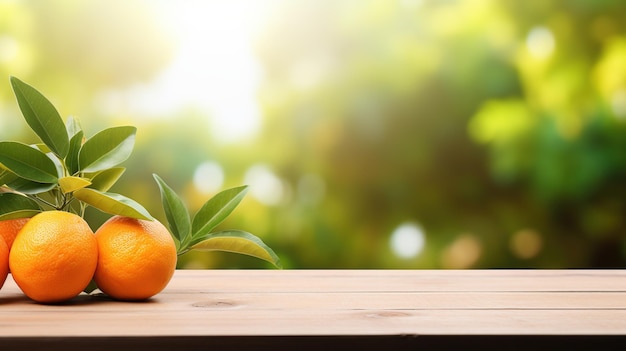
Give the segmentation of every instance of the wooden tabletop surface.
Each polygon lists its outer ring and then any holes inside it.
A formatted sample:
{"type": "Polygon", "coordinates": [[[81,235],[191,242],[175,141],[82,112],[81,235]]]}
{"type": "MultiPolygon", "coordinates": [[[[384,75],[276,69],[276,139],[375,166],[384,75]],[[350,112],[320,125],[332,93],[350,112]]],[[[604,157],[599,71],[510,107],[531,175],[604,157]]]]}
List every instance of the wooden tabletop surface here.
{"type": "Polygon", "coordinates": [[[359,345],[415,346],[417,342],[466,344],[472,342],[514,341],[515,345],[526,342],[580,343],[584,341],[622,343],[626,340],[626,270],[178,270],[164,292],[145,302],[117,302],[100,294],[80,296],[67,303],[56,305],[43,305],[32,302],[22,294],[10,276],[0,291],[0,349],[65,349],[86,347],[90,350],[117,348],[139,349],[144,346],[153,349],[168,349],[175,346],[207,344],[257,349],[272,348],[276,345],[309,346],[316,349],[331,344],[348,346],[359,345]]]}

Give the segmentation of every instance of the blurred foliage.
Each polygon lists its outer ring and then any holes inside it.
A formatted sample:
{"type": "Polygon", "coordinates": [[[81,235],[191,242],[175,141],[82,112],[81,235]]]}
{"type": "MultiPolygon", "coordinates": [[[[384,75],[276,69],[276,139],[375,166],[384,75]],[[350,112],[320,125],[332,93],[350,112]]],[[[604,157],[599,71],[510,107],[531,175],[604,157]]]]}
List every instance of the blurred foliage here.
{"type": "MultiPolygon", "coordinates": [[[[122,112],[110,116],[98,106],[103,92],[151,83],[176,54],[176,42],[151,11],[150,2],[132,1],[0,1],[0,76],[8,78],[0,90],[0,138],[27,138],[7,80],[13,74],[38,87],[64,113],[77,114],[94,131],[106,123],[138,125],[137,146],[117,191],[138,200],[157,217],[162,217],[158,189],[151,176],[155,171],[188,200],[192,212],[213,194],[200,191],[193,179],[198,166],[210,160],[221,166],[224,176],[223,188],[261,179],[234,214],[221,226],[242,228],[259,236],[278,253],[286,268],[474,268],[497,267],[623,267],[626,263],[626,186],[626,77],[626,2],[615,0],[520,1],[514,0],[291,1],[277,2],[255,38],[255,51],[264,73],[257,97],[263,119],[259,133],[243,141],[226,145],[209,137],[207,112],[190,107],[156,121],[122,112]],[[414,252],[404,257],[392,246],[394,229],[408,223],[420,229],[399,244],[414,252]]],[[[180,267],[260,267],[261,261],[225,254],[192,253],[181,258],[180,267]]],[[[104,221],[104,215],[93,212],[94,221],[104,221]]]]}

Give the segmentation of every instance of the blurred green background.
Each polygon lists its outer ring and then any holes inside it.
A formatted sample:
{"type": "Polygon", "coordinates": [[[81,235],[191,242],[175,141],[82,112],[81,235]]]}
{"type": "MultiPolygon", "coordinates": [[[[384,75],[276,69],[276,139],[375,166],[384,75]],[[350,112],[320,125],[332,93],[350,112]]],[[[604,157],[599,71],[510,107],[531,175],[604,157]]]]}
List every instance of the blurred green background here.
{"type": "MultiPolygon", "coordinates": [[[[185,198],[192,212],[221,189],[248,183],[250,191],[240,206],[220,227],[248,230],[260,237],[281,256],[285,268],[539,268],[622,267],[626,265],[626,26],[626,2],[618,0],[521,1],[517,0],[443,0],[139,1],[34,1],[0,0],[0,83],[0,139],[34,141],[20,113],[8,81],[11,74],[36,87],[53,102],[63,117],[78,116],[88,136],[105,127],[128,124],[138,126],[137,143],[121,182],[112,190],[139,201],[158,218],[164,219],[158,189],[150,174],[157,173],[185,198]]],[[[268,268],[261,260],[224,253],[190,253],[180,258],[179,268],[268,268]]],[[[93,210],[87,216],[94,227],[108,217],[93,210]]]]}

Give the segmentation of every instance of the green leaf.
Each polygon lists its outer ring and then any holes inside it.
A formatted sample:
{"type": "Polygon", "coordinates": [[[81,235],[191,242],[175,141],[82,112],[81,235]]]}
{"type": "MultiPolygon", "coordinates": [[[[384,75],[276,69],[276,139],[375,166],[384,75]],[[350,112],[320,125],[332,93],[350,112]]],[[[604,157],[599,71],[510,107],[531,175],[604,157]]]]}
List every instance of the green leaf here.
{"type": "Polygon", "coordinates": [[[58,180],[60,186],[63,193],[67,194],[86,187],[92,184],[89,180],[81,177],[71,176],[63,177],[58,180]]]}
{"type": "Polygon", "coordinates": [[[70,146],[68,154],[66,158],[66,165],[68,170],[70,174],[76,174],[79,169],[78,159],[80,150],[82,146],[84,135],[83,131],[79,131],[71,137],[70,142],[70,146]]]}
{"type": "Polygon", "coordinates": [[[63,176],[64,176],[65,172],[63,164],[59,158],[51,151],[47,145],[39,143],[40,144],[34,144],[29,146],[33,147],[46,154],[55,165],[57,172],[57,177],[59,178],[63,176]]]}
{"type": "Polygon", "coordinates": [[[17,142],[6,141],[0,143],[0,162],[8,169],[20,177],[29,180],[42,183],[56,183],[58,179],[58,173],[57,166],[54,161],[41,151],[33,147],[17,142]]]}
{"type": "Polygon", "coordinates": [[[16,177],[5,185],[7,186],[15,191],[25,194],[39,194],[50,190],[56,187],[57,183],[44,183],[36,182],[17,177],[16,177]]]}
{"type": "Polygon", "coordinates": [[[0,186],[4,185],[18,178],[15,174],[4,168],[4,167],[1,163],[0,166],[0,186]]]}
{"type": "Polygon", "coordinates": [[[191,228],[191,224],[189,212],[181,199],[158,175],[153,174],[153,176],[159,186],[163,208],[171,231],[175,238],[183,245],[184,245],[190,234],[191,228]]]}
{"type": "Polygon", "coordinates": [[[79,153],[79,170],[85,172],[94,172],[113,167],[126,160],[132,152],[135,140],[136,128],[131,126],[109,128],[101,131],[90,138],[84,143],[79,153]]]}
{"type": "Polygon", "coordinates": [[[84,175],[91,179],[92,184],[88,187],[94,189],[104,192],[107,191],[112,187],[125,171],[125,167],[114,167],[95,173],[91,174],[91,173],[84,175]]]}
{"type": "Polygon", "coordinates": [[[217,194],[204,204],[200,210],[196,214],[193,219],[192,226],[192,237],[209,233],[229,215],[241,201],[247,192],[247,186],[242,186],[225,190],[217,194]]]}
{"type": "Polygon", "coordinates": [[[42,143],[38,143],[36,144],[29,145],[32,147],[38,148],[37,149],[45,154],[51,153],[52,151],[48,146],[42,143]]]}
{"type": "Polygon", "coordinates": [[[57,173],[57,179],[62,177],[65,175],[65,171],[63,163],[57,157],[54,153],[47,153],[46,156],[48,156],[50,160],[51,159],[55,166],[57,173]]]}
{"type": "Polygon", "coordinates": [[[19,218],[30,217],[42,211],[36,201],[22,195],[11,193],[0,193],[0,220],[5,220],[19,218]]]}
{"type": "Polygon", "coordinates": [[[75,198],[86,203],[103,212],[115,215],[120,215],[140,219],[153,220],[153,218],[145,208],[135,201],[119,194],[104,192],[89,188],[84,188],[78,190],[73,193],[75,198]]]}
{"type": "Polygon", "coordinates": [[[68,135],[70,139],[74,136],[80,132],[82,132],[82,127],[78,119],[73,117],[74,116],[69,116],[67,119],[65,124],[68,135]]]}
{"type": "Polygon", "coordinates": [[[269,262],[279,268],[281,267],[280,260],[273,250],[264,243],[261,239],[254,235],[247,232],[236,230],[231,230],[227,231],[223,231],[206,235],[199,242],[195,243],[191,246],[191,250],[206,251],[224,251],[252,256],[269,262]]]}
{"type": "Polygon", "coordinates": [[[51,102],[33,87],[23,82],[15,77],[11,77],[10,80],[19,106],[26,121],[31,128],[48,147],[63,160],[69,151],[69,139],[66,128],[58,112],[51,102]]]}

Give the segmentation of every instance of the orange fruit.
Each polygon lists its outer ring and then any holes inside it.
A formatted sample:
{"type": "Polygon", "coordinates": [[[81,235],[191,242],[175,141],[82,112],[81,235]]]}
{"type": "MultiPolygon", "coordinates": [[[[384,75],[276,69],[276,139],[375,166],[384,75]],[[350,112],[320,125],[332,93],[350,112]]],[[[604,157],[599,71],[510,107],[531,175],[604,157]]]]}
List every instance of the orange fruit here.
{"type": "Polygon", "coordinates": [[[7,245],[4,240],[0,237],[0,287],[1,289],[8,275],[9,271],[9,249],[7,245]]]}
{"type": "Polygon", "coordinates": [[[64,301],[72,298],[79,294],[91,281],[96,267],[98,250],[95,235],[85,220],[76,214],[60,211],[44,211],[32,217],[23,227],[15,239],[9,255],[9,263],[12,276],[19,288],[31,299],[43,303],[52,303],[64,301]]]}
{"type": "Polygon", "coordinates": [[[0,221],[0,237],[3,237],[6,244],[10,250],[17,234],[22,227],[27,223],[30,218],[20,218],[14,219],[4,220],[0,221]]]}
{"type": "Polygon", "coordinates": [[[99,248],[98,263],[94,277],[95,282],[100,290],[113,298],[121,300],[145,300],[155,295],[166,287],[174,273],[177,261],[177,255],[175,243],[166,227],[156,220],[151,221],[119,216],[110,217],[95,233],[99,248]]]}

